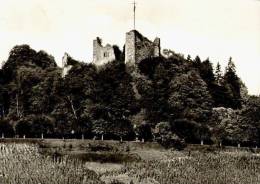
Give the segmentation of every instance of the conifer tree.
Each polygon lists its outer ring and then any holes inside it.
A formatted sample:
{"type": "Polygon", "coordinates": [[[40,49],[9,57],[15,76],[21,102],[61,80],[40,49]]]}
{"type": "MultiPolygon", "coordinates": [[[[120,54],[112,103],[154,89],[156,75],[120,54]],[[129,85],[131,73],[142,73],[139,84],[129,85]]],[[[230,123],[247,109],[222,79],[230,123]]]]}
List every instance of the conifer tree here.
{"type": "Polygon", "coordinates": [[[226,70],[224,76],[224,84],[226,88],[227,88],[229,92],[231,97],[232,97],[232,103],[229,105],[233,108],[240,108],[241,106],[241,98],[240,91],[241,85],[240,80],[236,73],[236,68],[234,62],[232,61],[232,57],[230,57],[229,60],[228,65],[226,68],[226,70]]]}
{"type": "Polygon", "coordinates": [[[215,74],[215,78],[218,85],[220,85],[223,78],[223,75],[221,70],[221,66],[219,62],[218,62],[216,67],[215,74]]]}

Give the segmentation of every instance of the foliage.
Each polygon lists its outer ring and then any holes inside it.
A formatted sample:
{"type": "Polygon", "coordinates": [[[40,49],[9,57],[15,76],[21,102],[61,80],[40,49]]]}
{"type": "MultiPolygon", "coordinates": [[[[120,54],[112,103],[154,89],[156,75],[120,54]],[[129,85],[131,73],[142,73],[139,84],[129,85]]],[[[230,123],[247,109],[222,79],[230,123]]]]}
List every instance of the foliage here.
{"type": "Polygon", "coordinates": [[[155,130],[156,128],[155,137],[156,135],[156,140],[162,145],[167,148],[171,148],[173,147],[177,149],[183,149],[185,146],[184,140],[180,138],[177,134],[173,133],[171,129],[173,129],[172,128],[169,122],[161,122],[157,124],[155,130]]]}
{"type": "Polygon", "coordinates": [[[83,135],[88,138],[102,135],[106,138],[133,140],[136,136],[140,139],[151,140],[156,133],[155,128],[163,122],[168,122],[170,126],[169,135],[165,132],[158,133],[158,137],[165,137],[169,140],[184,140],[188,142],[196,142],[202,139],[209,141],[245,142],[253,144],[259,143],[259,118],[258,114],[259,97],[249,97],[246,87],[236,73],[236,67],[231,57],[223,75],[219,63],[216,67],[215,73],[210,58],[203,61],[197,56],[194,60],[189,55],[187,59],[171,50],[164,50],[166,58],[162,57],[156,57],[144,59],[134,66],[124,64],[124,53],[117,46],[113,46],[116,53],[116,60],[98,67],[90,63],[80,62],[70,56],[66,64],[72,66],[65,78],[61,77],[62,69],[57,66],[53,57],[44,51],[37,52],[26,45],[18,45],[11,50],[8,58],[0,71],[0,114],[3,121],[3,129],[8,135],[12,135],[11,130],[5,128],[11,125],[17,134],[21,136],[39,137],[42,133],[49,137],[79,137],[83,135]],[[232,109],[232,116],[226,116],[226,110],[219,111],[215,108],[232,109]]]}
{"type": "Polygon", "coordinates": [[[6,120],[0,120],[0,133],[1,137],[3,135],[5,137],[13,137],[15,132],[14,131],[14,130],[11,124],[6,120]]]}
{"type": "Polygon", "coordinates": [[[202,124],[200,124],[194,121],[192,121],[185,119],[176,119],[176,120],[172,122],[171,128],[173,132],[174,132],[181,138],[185,140],[185,142],[190,143],[198,143],[202,140],[210,142],[211,135],[209,130],[207,126],[202,124]]]}
{"type": "Polygon", "coordinates": [[[240,94],[241,83],[239,78],[236,73],[236,70],[234,62],[233,63],[232,58],[230,58],[224,76],[224,84],[229,91],[232,97],[231,104],[229,105],[233,108],[241,108],[241,92],[240,94]]]}
{"type": "Polygon", "coordinates": [[[16,134],[20,137],[26,136],[28,137],[29,135],[29,138],[32,134],[32,129],[31,122],[28,120],[30,119],[24,118],[20,120],[19,120],[16,125],[15,128],[16,134]]]}
{"type": "Polygon", "coordinates": [[[145,139],[143,140],[147,141],[152,140],[153,137],[151,127],[148,123],[144,122],[143,122],[139,125],[137,125],[135,132],[137,137],[138,137],[139,140],[145,139]]]}

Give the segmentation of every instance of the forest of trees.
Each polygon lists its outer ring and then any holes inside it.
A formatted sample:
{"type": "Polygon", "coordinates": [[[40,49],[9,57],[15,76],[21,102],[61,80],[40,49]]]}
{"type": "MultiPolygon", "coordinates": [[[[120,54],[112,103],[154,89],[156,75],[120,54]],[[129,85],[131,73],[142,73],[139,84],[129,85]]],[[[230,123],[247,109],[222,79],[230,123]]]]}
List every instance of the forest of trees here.
{"type": "Polygon", "coordinates": [[[198,143],[202,140],[206,143],[210,143],[232,145],[239,144],[247,146],[255,146],[259,144],[260,138],[260,97],[247,95],[247,89],[237,74],[234,61],[230,58],[224,72],[219,64],[214,69],[209,59],[202,61],[198,56],[193,60],[189,55],[186,59],[182,55],[173,53],[167,58],[161,57],[145,59],[135,66],[127,65],[122,62],[124,53],[119,52],[118,60],[98,67],[90,63],[79,62],[69,56],[69,61],[73,66],[64,79],[61,74],[62,68],[58,67],[53,57],[43,51],[36,52],[27,45],[20,45],[13,48],[10,52],[9,57],[0,71],[0,113],[1,117],[0,124],[0,132],[7,137],[36,137],[69,138],[79,138],[83,135],[87,138],[96,138],[112,139],[135,140],[137,137],[146,141],[156,140],[166,146],[173,144],[192,143],[198,143]]]}

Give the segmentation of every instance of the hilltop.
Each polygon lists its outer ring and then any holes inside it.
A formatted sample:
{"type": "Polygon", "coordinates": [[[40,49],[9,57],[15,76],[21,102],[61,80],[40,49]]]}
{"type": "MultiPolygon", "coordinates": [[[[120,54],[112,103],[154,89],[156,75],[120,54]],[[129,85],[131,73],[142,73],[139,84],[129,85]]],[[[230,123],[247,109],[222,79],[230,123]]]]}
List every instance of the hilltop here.
{"type": "Polygon", "coordinates": [[[123,61],[124,51],[122,51],[120,57],[101,66],[90,63],[79,62],[68,55],[67,59],[71,66],[66,76],[62,76],[62,68],[58,67],[53,57],[44,51],[37,52],[27,45],[21,45],[13,47],[7,60],[0,71],[1,78],[0,82],[1,96],[0,100],[1,106],[1,112],[0,131],[7,137],[17,136],[36,137],[55,137],[59,138],[66,137],[91,138],[95,136],[99,139],[117,139],[132,140],[136,138],[147,141],[156,140],[165,146],[178,145],[182,147],[185,143],[198,143],[202,141],[209,143],[221,143],[229,145],[239,144],[255,146],[259,144],[260,132],[260,102],[259,97],[248,95],[244,84],[236,73],[234,61],[230,58],[224,74],[221,73],[220,64],[214,70],[209,59],[202,62],[198,56],[194,59],[186,58],[168,49],[167,58],[160,56],[143,59],[134,66],[127,64],[123,61]]]}

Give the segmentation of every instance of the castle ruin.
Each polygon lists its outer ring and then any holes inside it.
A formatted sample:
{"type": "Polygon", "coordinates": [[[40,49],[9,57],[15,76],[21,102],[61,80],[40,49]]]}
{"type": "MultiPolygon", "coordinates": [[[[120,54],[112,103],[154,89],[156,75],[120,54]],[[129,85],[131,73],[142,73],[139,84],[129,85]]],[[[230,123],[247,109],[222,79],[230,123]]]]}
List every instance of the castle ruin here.
{"type": "Polygon", "coordinates": [[[154,57],[159,57],[160,55],[160,38],[157,38],[152,42],[142,35],[137,31],[136,30],[132,30],[132,31],[126,33],[125,52],[125,63],[129,63],[136,64],[143,60],[144,59],[154,57]]]}
{"type": "MultiPolygon", "coordinates": [[[[125,63],[128,64],[134,65],[145,59],[154,57],[158,57],[161,55],[160,38],[156,38],[153,42],[148,39],[142,35],[137,30],[133,30],[131,31],[126,33],[125,46],[125,63]]],[[[105,46],[102,45],[102,41],[98,36],[93,42],[93,63],[98,66],[102,65],[115,60],[117,59],[116,53],[118,53],[116,50],[117,47],[114,47],[109,44],[105,46]]],[[[66,53],[65,53],[62,59],[62,77],[64,78],[68,73],[72,67],[72,65],[68,63],[68,59],[70,56],[66,53]]]]}
{"type": "Polygon", "coordinates": [[[105,45],[107,46],[102,46],[102,41],[98,36],[93,42],[93,63],[97,65],[102,65],[111,61],[115,60],[116,58],[114,48],[109,44],[105,45]]]}
{"type": "MultiPolygon", "coordinates": [[[[138,32],[137,30],[133,30],[131,31],[126,33],[125,50],[125,63],[136,64],[140,62],[142,60],[148,58],[155,57],[159,57],[160,55],[161,50],[160,45],[160,38],[156,38],[153,42],[149,40],[138,32]]],[[[113,47],[112,46],[108,44],[104,47],[102,46],[102,42],[100,38],[97,38],[97,39],[93,41],[93,63],[97,65],[102,65],[116,59],[115,51],[113,47]]]]}
{"type": "Polygon", "coordinates": [[[69,56],[68,53],[65,53],[63,57],[62,58],[62,78],[66,78],[65,77],[68,73],[72,67],[73,66],[68,64],[68,60],[69,56]]]}

